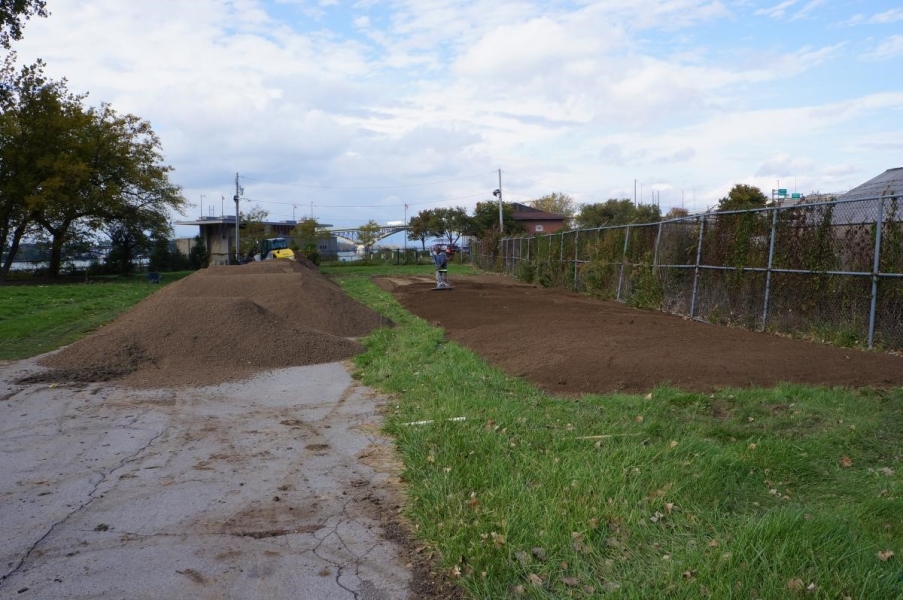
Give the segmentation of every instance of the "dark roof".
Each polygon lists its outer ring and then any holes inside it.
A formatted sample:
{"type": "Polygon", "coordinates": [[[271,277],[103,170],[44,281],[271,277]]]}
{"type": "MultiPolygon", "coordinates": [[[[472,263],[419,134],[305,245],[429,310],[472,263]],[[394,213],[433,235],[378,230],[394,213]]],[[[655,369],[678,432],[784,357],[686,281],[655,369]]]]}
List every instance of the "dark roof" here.
{"type": "Polygon", "coordinates": [[[563,221],[568,218],[563,215],[545,212],[524,204],[516,203],[510,203],[514,210],[513,216],[515,220],[522,221],[531,220],[554,221],[563,221]]]}
{"type": "MultiPolygon", "coordinates": [[[[903,195],[903,167],[890,169],[843,194],[836,197],[838,201],[833,211],[832,222],[836,225],[869,224],[877,221],[881,204],[879,197],[888,198],[903,195]]],[[[886,221],[903,221],[903,203],[892,204],[885,202],[882,218],[886,221]]]]}
{"type": "Polygon", "coordinates": [[[854,188],[842,195],[838,197],[838,200],[858,200],[883,196],[903,195],[903,167],[898,167],[887,170],[883,173],[854,188]]]}

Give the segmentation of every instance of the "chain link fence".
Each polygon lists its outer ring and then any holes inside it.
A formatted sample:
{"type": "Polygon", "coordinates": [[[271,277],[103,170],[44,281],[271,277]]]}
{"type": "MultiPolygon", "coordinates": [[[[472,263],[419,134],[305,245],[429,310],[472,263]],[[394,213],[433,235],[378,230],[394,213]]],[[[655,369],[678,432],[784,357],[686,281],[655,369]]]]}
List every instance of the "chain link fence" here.
{"type": "Polygon", "coordinates": [[[885,197],[810,203],[742,211],[710,213],[654,223],[564,231],[553,234],[502,239],[496,248],[472,243],[472,262],[480,268],[504,272],[520,279],[547,287],[559,287],[643,308],[656,309],[714,323],[807,336],[845,346],[861,345],[903,351],[903,198],[885,197]]]}

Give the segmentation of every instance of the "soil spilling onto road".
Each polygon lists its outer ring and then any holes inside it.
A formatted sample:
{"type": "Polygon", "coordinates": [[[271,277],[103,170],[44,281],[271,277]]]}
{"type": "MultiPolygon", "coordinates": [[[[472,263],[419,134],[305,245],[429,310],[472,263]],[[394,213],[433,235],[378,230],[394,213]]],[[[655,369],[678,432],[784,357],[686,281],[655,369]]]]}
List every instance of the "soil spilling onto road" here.
{"type": "Polygon", "coordinates": [[[44,381],[77,382],[116,380],[137,387],[166,387],[213,384],[243,379],[265,370],[338,361],[360,353],[364,348],[351,338],[365,336],[377,327],[392,324],[385,318],[347,296],[338,286],[304,263],[283,260],[252,263],[240,266],[218,266],[207,268],[161,289],[105,327],[40,362],[52,370],[31,377],[44,381]]]}
{"type": "Polygon", "coordinates": [[[673,315],[631,308],[619,303],[523,284],[502,276],[456,277],[453,291],[435,291],[433,278],[381,278],[376,283],[393,294],[407,310],[445,329],[448,338],[461,343],[512,375],[524,377],[551,393],[565,395],[588,393],[644,392],[665,384],[689,391],[707,391],[727,387],[772,386],[782,382],[829,386],[886,387],[903,385],[903,357],[831,346],[698,322],[673,315]]]}

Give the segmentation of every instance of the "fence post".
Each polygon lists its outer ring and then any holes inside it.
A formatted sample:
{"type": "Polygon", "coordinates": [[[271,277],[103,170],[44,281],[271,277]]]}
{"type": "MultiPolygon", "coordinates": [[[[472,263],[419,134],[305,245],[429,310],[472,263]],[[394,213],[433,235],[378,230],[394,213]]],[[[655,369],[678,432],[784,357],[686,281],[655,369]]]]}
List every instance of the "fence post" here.
{"type": "Polygon", "coordinates": [[[772,273],[776,233],[776,227],[778,208],[776,205],[773,210],[773,215],[771,227],[769,251],[766,273],[765,291],[763,309],[761,330],[765,332],[769,310],[770,294],[770,284],[772,273]]]}
{"type": "Polygon", "coordinates": [[[561,237],[560,250],[559,265],[559,269],[561,268],[561,264],[563,261],[563,254],[564,242],[565,232],[563,231],[560,233],[561,237]]]}
{"type": "Polygon", "coordinates": [[[868,348],[873,348],[877,304],[878,284],[883,227],[884,207],[884,197],[882,196],[879,203],[879,208],[876,223],[875,248],[874,253],[872,275],[872,285],[869,317],[868,340],[868,348]]]}
{"type": "Polygon", "coordinates": [[[551,251],[553,240],[554,234],[549,234],[547,239],[548,239],[547,267],[548,273],[551,273],[552,268],[551,263],[552,265],[551,256],[551,251]]]}
{"type": "Polygon", "coordinates": [[[513,269],[514,258],[513,253],[513,239],[506,239],[506,255],[508,259],[506,266],[506,273],[510,275],[512,273],[513,269]]]}
{"type": "Polygon", "coordinates": [[[524,254],[523,249],[523,238],[520,238],[518,250],[519,256],[519,261],[523,263],[523,258],[524,254]]]}
{"type": "Polygon", "coordinates": [[[574,261],[574,291],[577,292],[578,290],[578,260],[579,238],[579,229],[575,231],[575,238],[574,261]]]}
{"type": "Polygon", "coordinates": [[[701,253],[705,223],[705,215],[699,217],[699,234],[694,273],[693,287],[689,318],[695,318],[695,308],[697,296],[699,269],[701,258],[701,253]]]}
{"type": "Polygon", "coordinates": [[[626,261],[626,257],[630,233],[630,225],[627,225],[625,232],[625,239],[622,254],[622,260],[620,272],[616,297],[616,301],[621,301],[621,293],[626,261]]]}
{"type": "Polygon", "coordinates": [[[660,221],[657,228],[656,241],[655,239],[653,262],[652,266],[653,268],[653,273],[656,270],[658,263],[659,248],[662,230],[662,224],[660,221]]]}

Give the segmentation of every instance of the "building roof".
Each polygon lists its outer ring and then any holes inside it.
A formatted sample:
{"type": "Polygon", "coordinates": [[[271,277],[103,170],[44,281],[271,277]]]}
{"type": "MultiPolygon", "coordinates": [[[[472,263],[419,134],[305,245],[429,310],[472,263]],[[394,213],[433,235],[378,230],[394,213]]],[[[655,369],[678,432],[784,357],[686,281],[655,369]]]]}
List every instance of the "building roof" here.
{"type": "Polygon", "coordinates": [[[859,200],[884,196],[903,195],[903,167],[892,168],[856,187],[838,197],[838,200],[859,200]]]}
{"type": "MultiPolygon", "coordinates": [[[[903,192],[903,167],[890,169],[841,195],[836,196],[836,200],[840,201],[833,210],[832,223],[836,225],[869,224],[877,221],[881,205],[880,198],[899,197],[903,192]]],[[[884,211],[881,218],[885,221],[903,221],[903,202],[894,203],[884,202],[884,211]]],[[[807,202],[813,202],[814,198],[807,196],[807,202]]]]}
{"type": "MultiPolygon", "coordinates": [[[[190,221],[178,221],[174,224],[181,225],[194,225],[199,226],[223,224],[234,225],[235,219],[235,215],[225,215],[218,217],[201,217],[198,219],[190,221]]],[[[285,221],[262,221],[263,225],[276,226],[289,226],[293,227],[298,224],[295,220],[287,220],[285,221]]]]}
{"type": "Polygon", "coordinates": [[[534,221],[538,220],[545,221],[563,221],[568,218],[563,215],[545,212],[524,204],[516,203],[511,203],[514,210],[513,218],[518,221],[534,221]]]}

